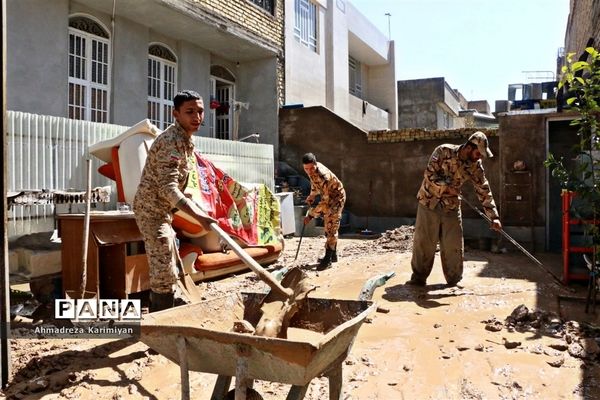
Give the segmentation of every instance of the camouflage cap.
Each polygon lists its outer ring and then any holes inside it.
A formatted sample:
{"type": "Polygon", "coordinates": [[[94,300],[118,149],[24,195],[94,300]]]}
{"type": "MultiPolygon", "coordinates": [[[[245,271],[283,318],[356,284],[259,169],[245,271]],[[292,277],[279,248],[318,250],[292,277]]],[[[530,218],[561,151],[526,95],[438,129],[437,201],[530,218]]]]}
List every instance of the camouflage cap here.
{"type": "Polygon", "coordinates": [[[484,133],[478,130],[469,137],[468,141],[476,145],[483,158],[492,158],[493,154],[489,148],[488,144],[488,140],[484,133]]]}

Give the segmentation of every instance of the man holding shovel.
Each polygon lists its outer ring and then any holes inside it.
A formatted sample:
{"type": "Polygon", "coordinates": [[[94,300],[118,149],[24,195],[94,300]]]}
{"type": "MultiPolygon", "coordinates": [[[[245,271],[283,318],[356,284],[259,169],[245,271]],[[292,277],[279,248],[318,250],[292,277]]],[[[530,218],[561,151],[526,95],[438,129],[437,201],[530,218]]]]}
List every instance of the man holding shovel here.
{"type": "Polygon", "coordinates": [[[304,224],[307,224],[311,219],[322,215],[324,219],[326,241],[325,248],[325,256],[320,260],[317,270],[323,270],[329,268],[332,262],[337,262],[337,253],[336,253],[338,233],[342,213],[346,198],[345,190],[341,181],[326,167],[317,161],[315,155],[311,153],[307,153],[302,157],[303,168],[310,180],[311,184],[311,191],[309,195],[306,199],[306,203],[311,207],[317,195],[322,196],[319,204],[309,209],[308,215],[304,219],[304,224]]]}
{"type": "Polygon", "coordinates": [[[502,228],[497,209],[484,170],[481,159],[494,156],[488,146],[487,136],[478,131],[471,135],[467,141],[461,145],[444,144],[437,147],[431,156],[420,188],[417,195],[418,207],[413,242],[413,251],[411,264],[412,270],[412,277],[406,284],[424,286],[433,266],[437,243],[440,242],[442,268],[447,284],[454,287],[462,278],[464,249],[461,213],[459,196],[462,185],[467,181],[471,181],[487,216],[491,221],[491,229],[498,231],[502,228]]]}
{"type": "Polygon", "coordinates": [[[190,173],[195,166],[194,159],[194,146],[191,135],[200,127],[204,117],[204,107],[202,97],[194,91],[185,90],[178,93],[174,98],[173,116],[176,121],[156,138],[149,150],[138,188],[134,199],[133,208],[138,226],[143,236],[149,263],[150,287],[150,313],[173,307],[175,287],[178,279],[178,257],[174,231],[172,225],[174,209],[179,209],[196,219],[205,229],[210,230],[210,223],[216,221],[207,215],[189,199],[183,193],[190,173]]]}

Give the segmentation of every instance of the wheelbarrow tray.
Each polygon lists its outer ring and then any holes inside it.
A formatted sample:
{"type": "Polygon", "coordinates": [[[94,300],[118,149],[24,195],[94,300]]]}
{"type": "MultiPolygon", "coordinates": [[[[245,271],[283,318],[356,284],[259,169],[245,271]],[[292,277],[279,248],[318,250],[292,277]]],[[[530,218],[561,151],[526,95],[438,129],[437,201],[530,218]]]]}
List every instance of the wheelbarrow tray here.
{"type": "Polygon", "coordinates": [[[141,326],[141,341],[160,354],[180,365],[177,342],[184,338],[187,369],[226,376],[236,376],[236,368],[240,357],[246,357],[248,378],[303,386],[308,384],[313,378],[321,375],[336,363],[341,363],[346,357],[362,323],[375,307],[374,302],[366,301],[308,298],[290,323],[290,327],[306,329],[323,334],[297,340],[264,337],[248,334],[231,332],[234,321],[244,319],[256,326],[260,316],[260,304],[265,293],[237,293],[210,300],[162,311],[145,316],[141,326]]]}

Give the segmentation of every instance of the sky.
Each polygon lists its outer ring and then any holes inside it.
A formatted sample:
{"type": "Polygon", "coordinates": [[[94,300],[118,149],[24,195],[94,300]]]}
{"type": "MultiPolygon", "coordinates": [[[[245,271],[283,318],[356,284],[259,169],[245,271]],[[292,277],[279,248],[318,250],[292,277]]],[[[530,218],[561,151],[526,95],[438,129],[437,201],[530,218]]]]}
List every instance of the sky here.
{"type": "Polygon", "coordinates": [[[495,111],[495,100],[508,100],[508,85],[516,83],[530,83],[554,80],[552,73],[556,73],[556,60],[559,48],[564,47],[564,39],[569,9],[569,0],[351,0],[350,2],[386,36],[391,32],[391,39],[395,42],[396,80],[443,77],[452,88],[459,90],[468,101],[487,100],[491,111],[495,111]],[[539,73],[526,73],[522,71],[546,71],[539,73]]]}

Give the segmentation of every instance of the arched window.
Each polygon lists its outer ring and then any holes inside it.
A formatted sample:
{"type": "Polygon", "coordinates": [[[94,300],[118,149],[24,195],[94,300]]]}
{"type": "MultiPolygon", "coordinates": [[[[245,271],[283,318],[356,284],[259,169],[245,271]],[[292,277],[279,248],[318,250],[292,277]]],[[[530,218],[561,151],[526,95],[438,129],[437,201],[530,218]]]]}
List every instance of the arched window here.
{"type": "Polygon", "coordinates": [[[149,46],[148,67],[148,119],[159,128],[164,129],[169,126],[172,122],[173,99],[175,95],[177,79],[177,61],[173,52],[165,46],[158,44],[152,44],[149,46]]]}
{"type": "Polygon", "coordinates": [[[109,122],[110,74],[110,41],[108,31],[96,21],[84,16],[74,16],[69,19],[69,39],[68,114],[69,118],[99,122],[109,122]]]}

